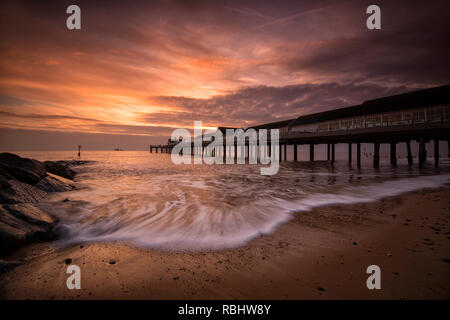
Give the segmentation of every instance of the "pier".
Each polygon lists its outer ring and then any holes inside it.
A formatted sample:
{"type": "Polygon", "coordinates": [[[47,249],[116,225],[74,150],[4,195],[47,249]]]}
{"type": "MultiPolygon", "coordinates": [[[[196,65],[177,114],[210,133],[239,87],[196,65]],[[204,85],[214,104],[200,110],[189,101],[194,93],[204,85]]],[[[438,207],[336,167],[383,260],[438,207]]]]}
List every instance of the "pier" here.
{"type": "MultiPolygon", "coordinates": [[[[287,146],[293,146],[294,161],[298,161],[298,145],[309,145],[309,161],[315,161],[315,146],[322,144],[327,145],[327,160],[332,163],[336,160],[335,149],[336,144],[348,144],[348,164],[353,164],[353,145],[356,145],[356,165],[361,167],[361,144],[373,144],[373,167],[378,168],[380,164],[380,145],[389,144],[390,162],[392,166],[397,166],[397,146],[401,143],[406,145],[408,165],[413,165],[413,156],[410,143],[415,140],[419,145],[418,158],[418,167],[422,167],[427,158],[426,149],[426,143],[434,143],[434,166],[439,167],[439,141],[447,141],[450,150],[450,85],[443,86],[365,101],[361,104],[302,116],[282,121],[264,124],[247,128],[256,130],[267,129],[268,133],[268,150],[263,150],[269,154],[273,152],[278,152],[279,161],[287,161],[287,146]],[[271,146],[270,129],[280,129],[279,147],[271,146]]],[[[237,158],[238,150],[245,153],[245,159],[249,158],[252,152],[260,152],[259,147],[250,145],[247,138],[244,145],[238,145],[235,140],[234,146],[223,146],[222,151],[223,157],[237,158]]],[[[150,152],[170,153],[172,149],[178,142],[169,141],[167,145],[150,145],[150,152]]],[[[191,155],[204,155],[206,148],[211,142],[202,142],[201,146],[194,148],[194,143],[191,144],[191,155]]],[[[217,128],[225,134],[226,127],[217,128]]]]}

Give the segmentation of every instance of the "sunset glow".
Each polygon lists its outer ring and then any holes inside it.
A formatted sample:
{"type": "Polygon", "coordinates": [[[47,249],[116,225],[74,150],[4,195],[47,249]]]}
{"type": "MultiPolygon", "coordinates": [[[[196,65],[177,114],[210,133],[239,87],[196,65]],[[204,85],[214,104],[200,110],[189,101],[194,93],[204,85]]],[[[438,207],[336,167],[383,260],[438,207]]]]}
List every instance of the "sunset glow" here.
{"type": "MultiPolygon", "coordinates": [[[[405,35],[404,30],[416,24],[418,32],[425,28],[448,29],[448,21],[434,19],[435,25],[423,27],[432,9],[421,8],[421,16],[414,20],[395,15],[401,8],[391,3],[385,4],[384,33],[368,32],[364,24],[364,0],[360,3],[303,1],[291,3],[229,2],[135,2],[129,6],[106,2],[94,5],[86,0],[78,4],[82,9],[82,29],[74,31],[65,27],[65,4],[42,4],[12,1],[3,1],[1,5],[1,28],[10,32],[1,34],[0,67],[0,130],[52,131],[90,134],[141,135],[148,136],[150,141],[164,141],[173,128],[192,128],[194,120],[202,120],[205,127],[230,126],[242,127],[263,122],[282,120],[313,112],[358,103],[365,99],[441,84],[445,73],[439,64],[445,58],[430,50],[438,41],[430,37],[422,51],[407,56],[400,53],[415,45],[416,40],[405,35]],[[429,65],[419,70],[409,69],[416,61],[428,57],[429,65]],[[385,59],[393,69],[378,68],[376,62],[385,59]]],[[[436,3],[433,12],[442,4],[436,3]]]]}

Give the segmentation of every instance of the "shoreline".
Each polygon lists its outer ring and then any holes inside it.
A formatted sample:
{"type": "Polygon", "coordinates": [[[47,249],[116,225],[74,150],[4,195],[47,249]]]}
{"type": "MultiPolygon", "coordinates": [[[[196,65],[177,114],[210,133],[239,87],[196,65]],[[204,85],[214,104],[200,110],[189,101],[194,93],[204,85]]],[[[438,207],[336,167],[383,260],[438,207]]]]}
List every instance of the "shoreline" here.
{"type": "Polygon", "coordinates": [[[446,185],[435,189],[425,189],[366,203],[339,205],[328,205],[293,215],[293,219],[281,225],[271,234],[261,236],[238,248],[218,251],[191,252],[160,251],[153,249],[139,248],[119,242],[81,244],[60,250],[53,249],[51,243],[34,244],[23,248],[9,256],[7,260],[24,259],[24,263],[0,276],[1,297],[7,299],[450,299],[450,240],[448,223],[450,219],[450,187],[446,185]],[[68,290],[66,286],[66,259],[79,266],[82,274],[82,290],[68,290]],[[373,263],[381,268],[381,290],[368,290],[366,286],[366,268],[373,263]]]}

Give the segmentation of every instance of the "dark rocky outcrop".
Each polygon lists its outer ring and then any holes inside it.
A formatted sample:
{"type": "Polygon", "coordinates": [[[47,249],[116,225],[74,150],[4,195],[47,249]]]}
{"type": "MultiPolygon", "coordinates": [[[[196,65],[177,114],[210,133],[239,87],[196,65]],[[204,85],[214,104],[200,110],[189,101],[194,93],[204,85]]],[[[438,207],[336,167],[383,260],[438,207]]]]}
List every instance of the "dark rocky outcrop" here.
{"type": "Polygon", "coordinates": [[[75,176],[76,172],[69,168],[68,167],[64,161],[60,161],[56,162],[52,161],[46,161],[43,163],[47,171],[48,172],[59,176],[68,179],[73,180],[75,176]]]}
{"type": "Polygon", "coordinates": [[[6,255],[26,244],[35,241],[43,241],[51,239],[55,236],[52,231],[57,221],[57,220],[36,206],[36,203],[43,199],[49,193],[67,191],[71,190],[75,187],[66,178],[74,179],[75,172],[69,168],[68,164],[64,162],[52,162],[46,165],[36,160],[22,158],[16,155],[8,153],[0,153],[0,256],[6,255]],[[47,172],[47,170],[65,175],[64,177],[47,172]]]}
{"type": "Polygon", "coordinates": [[[45,213],[38,208],[31,204],[21,204],[20,207],[0,206],[0,256],[3,256],[15,250],[28,243],[38,240],[40,241],[52,238],[51,231],[56,221],[56,220],[45,213]]]}
{"type": "Polygon", "coordinates": [[[50,173],[45,177],[38,182],[35,186],[36,187],[46,192],[60,192],[69,191],[73,189],[74,188],[70,180],[54,175],[50,173]]]}
{"type": "Polygon", "coordinates": [[[22,158],[14,154],[8,153],[0,153],[0,168],[9,175],[13,177],[17,180],[21,182],[33,185],[37,184],[40,180],[46,176],[46,171],[45,167],[41,162],[31,159],[22,158]]]}

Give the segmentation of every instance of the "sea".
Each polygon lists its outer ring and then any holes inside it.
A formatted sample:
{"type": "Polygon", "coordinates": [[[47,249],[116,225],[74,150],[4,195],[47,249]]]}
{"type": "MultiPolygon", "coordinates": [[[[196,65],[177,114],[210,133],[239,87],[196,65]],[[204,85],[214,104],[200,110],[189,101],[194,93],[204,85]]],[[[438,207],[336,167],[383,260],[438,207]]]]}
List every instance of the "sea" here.
{"type": "MultiPolygon", "coordinates": [[[[380,169],[372,168],[371,155],[364,151],[362,166],[349,165],[344,155],[333,164],[319,156],[317,161],[281,162],[277,175],[260,175],[261,165],[173,164],[170,154],[152,153],[145,151],[81,151],[81,158],[73,151],[15,151],[19,156],[41,160],[89,160],[86,164],[75,166],[74,170],[78,172],[74,181],[76,189],[72,191],[52,194],[38,205],[59,219],[58,229],[62,235],[59,244],[68,245],[76,243],[121,241],[145,248],[186,250],[217,250],[240,247],[257,237],[274,232],[278,226],[290,220],[295,213],[300,214],[313,208],[333,204],[351,204],[369,202],[417,190],[442,186],[450,182],[450,159],[442,157],[439,168],[434,168],[433,158],[429,159],[424,168],[418,169],[417,159],[412,167],[408,167],[406,157],[400,158],[396,169],[390,165],[388,157],[382,156],[380,169]]],[[[306,159],[310,156],[301,151],[299,159],[306,159]]]]}

